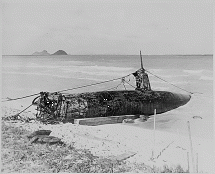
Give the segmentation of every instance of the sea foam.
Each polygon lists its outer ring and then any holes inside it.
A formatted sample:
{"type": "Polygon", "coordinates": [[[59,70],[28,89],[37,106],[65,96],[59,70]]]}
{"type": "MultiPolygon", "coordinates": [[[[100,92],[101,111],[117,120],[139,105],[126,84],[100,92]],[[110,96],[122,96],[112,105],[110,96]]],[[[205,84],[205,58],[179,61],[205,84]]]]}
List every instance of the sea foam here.
{"type": "Polygon", "coordinates": [[[202,76],[198,79],[203,80],[211,80],[212,82],[213,78],[213,77],[206,76],[202,76]]]}

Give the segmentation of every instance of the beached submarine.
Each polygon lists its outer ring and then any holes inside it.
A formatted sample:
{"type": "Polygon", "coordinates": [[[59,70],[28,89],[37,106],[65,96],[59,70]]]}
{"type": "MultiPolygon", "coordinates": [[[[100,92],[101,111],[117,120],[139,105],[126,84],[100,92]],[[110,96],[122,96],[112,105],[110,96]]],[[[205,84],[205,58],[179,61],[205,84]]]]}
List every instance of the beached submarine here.
{"type": "Polygon", "coordinates": [[[36,104],[38,108],[38,112],[37,117],[41,117],[45,119],[51,118],[56,119],[67,119],[69,120],[81,118],[106,117],[110,116],[129,115],[142,115],[149,116],[154,114],[154,110],[156,109],[156,113],[159,114],[169,111],[184,105],[190,100],[191,96],[189,95],[175,93],[164,91],[156,91],[126,90],[119,91],[108,91],[92,92],[76,94],[71,94],[63,95],[60,93],[54,93],[42,92],[40,98],[32,104],[36,104]]]}
{"type": "Polygon", "coordinates": [[[39,96],[34,99],[32,103],[33,105],[37,105],[37,118],[45,120],[53,119],[56,120],[72,120],[82,118],[105,117],[111,116],[130,115],[143,115],[147,117],[154,114],[155,108],[157,115],[177,108],[186,104],[191,99],[191,95],[185,94],[174,93],[166,91],[152,91],[149,80],[148,75],[142,65],[142,56],[141,58],[141,68],[132,74],[136,77],[136,90],[124,90],[106,91],[90,92],[75,94],[63,94],[59,92],[52,93],[46,92],[41,92],[39,96]]]}

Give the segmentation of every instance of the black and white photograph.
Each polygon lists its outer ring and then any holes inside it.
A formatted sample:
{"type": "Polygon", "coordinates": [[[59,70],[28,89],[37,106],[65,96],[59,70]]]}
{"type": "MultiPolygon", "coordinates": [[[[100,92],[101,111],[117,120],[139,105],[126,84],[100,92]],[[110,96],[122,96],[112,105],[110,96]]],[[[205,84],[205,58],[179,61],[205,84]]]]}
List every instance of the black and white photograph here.
{"type": "Polygon", "coordinates": [[[213,61],[213,2],[208,0],[187,1],[183,0],[72,0],[1,0],[1,7],[2,37],[1,42],[2,49],[1,72],[1,173],[8,173],[211,173],[215,172],[214,163],[214,144],[213,61]]]}

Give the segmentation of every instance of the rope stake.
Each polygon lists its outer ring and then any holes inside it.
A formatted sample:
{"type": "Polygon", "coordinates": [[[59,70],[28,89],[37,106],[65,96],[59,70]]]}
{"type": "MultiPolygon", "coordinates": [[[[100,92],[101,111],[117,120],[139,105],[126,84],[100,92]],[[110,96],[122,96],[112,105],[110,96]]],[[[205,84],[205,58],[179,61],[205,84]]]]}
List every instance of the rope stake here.
{"type": "Polygon", "coordinates": [[[21,119],[22,117],[21,118],[20,114],[32,106],[34,104],[32,104],[30,105],[23,110],[16,114],[11,116],[9,116],[9,118],[14,120],[18,118],[18,115],[21,119]]]}

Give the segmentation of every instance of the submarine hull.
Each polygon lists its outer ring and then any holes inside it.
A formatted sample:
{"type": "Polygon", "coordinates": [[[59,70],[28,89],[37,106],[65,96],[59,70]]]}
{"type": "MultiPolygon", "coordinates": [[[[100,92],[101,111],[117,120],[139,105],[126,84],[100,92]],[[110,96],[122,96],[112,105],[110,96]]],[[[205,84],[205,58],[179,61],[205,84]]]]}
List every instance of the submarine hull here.
{"type": "Polygon", "coordinates": [[[149,116],[154,114],[154,109],[156,109],[156,113],[159,114],[166,112],[179,107],[186,104],[190,100],[191,96],[189,95],[180,94],[164,91],[153,91],[125,90],[120,91],[109,91],[91,92],[75,94],[69,94],[63,95],[59,93],[46,93],[46,99],[44,96],[39,98],[35,103],[38,107],[39,112],[39,116],[50,115],[48,116],[56,118],[60,117],[66,119],[71,118],[69,119],[85,118],[102,117],[124,115],[145,115],[149,116]]]}

